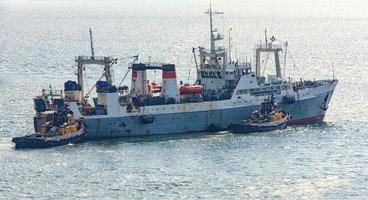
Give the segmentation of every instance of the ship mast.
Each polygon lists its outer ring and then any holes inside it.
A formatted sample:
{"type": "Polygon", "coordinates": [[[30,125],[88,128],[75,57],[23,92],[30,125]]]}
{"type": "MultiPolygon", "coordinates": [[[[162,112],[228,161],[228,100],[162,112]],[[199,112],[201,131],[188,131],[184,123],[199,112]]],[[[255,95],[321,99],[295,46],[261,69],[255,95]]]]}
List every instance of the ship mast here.
{"type": "Polygon", "coordinates": [[[215,38],[214,33],[214,32],[218,31],[217,30],[213,30],[213,19],[212,21],[213,16],[221,14],[223,14],[223,12],[216,11],[212,11],[211,5],[210,3],[210,7],[209,10],[204,14],[208,14],[210,18],[210,52],[211,54],[215,53],[215,41],[218,40],[222,39],[220,35],[219,34],[217,38],[215,38]]]}
{"type": "Polygon", "coordinates": [[[95,59],[95,55],[94,57],[95,54],[94,52],[93,41],[92,30],[93,29],[89,28],[90,38],[91,53],[91,59],[94,60],[95,59]]]}
{"type": "Polygon", "coordinates": [[[228,46],[229,44],[228,49],[228,55],[229,61],[231,64],[231,46],[232,48],[231,42],[232,39],[231,36],[232,27],[231,29],[230,27],[229,32],[228,44],[229,42],[228,46]]]}
{"type": "Polygon", "coordinates": [[[89,56],[78,56],[75,58],[75,62],[77,62],[77,71],[78,83],[81,87],[82,95],[82,99],[84,99],[85,98],[84,93],[84,77],[85,65],[97,65],[104,66],[104,71],[103,76],[105,76],[107,82],[111,83],[112,85],[112,81],[111,66],[116,63],[117,59],[110,57],[105,56],[105,57],[95,56],[94,48],[93,45],[93,41],[92,30],[90,27],[89,31],[90,37],[91,53],[91,57],[89,56]]]}
{"type": "Polygon", "coordinates": [[[210,22],[210,45],[211,53],[214,53],[215,49],[215,44],[213,32],[213,28],[212,17],[212,12],[211,3],[210,6],[209,10],[210,22]]]}

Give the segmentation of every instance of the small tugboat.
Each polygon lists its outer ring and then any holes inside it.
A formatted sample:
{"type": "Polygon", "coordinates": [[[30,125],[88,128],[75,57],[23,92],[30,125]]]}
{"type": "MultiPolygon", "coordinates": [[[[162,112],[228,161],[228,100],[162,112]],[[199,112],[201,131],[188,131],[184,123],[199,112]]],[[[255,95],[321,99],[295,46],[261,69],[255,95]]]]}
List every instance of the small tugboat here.
{"type": "Polygon", "coordinates": [[[51,135],[42,133],[38,133],[24,136],[23,137],[19,137],[13,138],[12,142],[16,143],[15,144],[15,148],[18,149],[22,149],[26,148],[30,149],[47,148],[56,146],[60,146],[69,144],[73,144],[81,142],[85,137],[86,135],[86,128],[82,128],[78,130],[77,131],[64,134],[51,135]]]}
{"type": "Polygon", "coordinates": [[[287,126],[287,123],[290,118],[289,114],[283,111],[276,111],[276,103],[274,103],[273,96],[271,96],[271,99],[268,99],[261,103],[261,108],[253,112],[251,116],[248,120],[242,120],[237,122],[230,125],[230,129],[232,133],[244,133],[263,132],[276,130],[283,129],[287,126]]]}
{"type": "Polygon", "coordinates": [[[15,148],[18,149],[26,148],[30,149],[45,148],[64,145],[71,143],[75,144],[76,143],[83,141],[87,134],[87,129],[84,127],[83,118],[77,120],[73,120],[72,112],[68,108],[64,103],[62,99],[53,98],[55,95],[49,95],[44,95],[34,99],[35,103],[35,110],[44,112],[39,112],[35,118],[44,118],[44,123],[42,123],[38,120],[39,123],[35,123],[35,131],[36,133],[20,137],[16,137],[11,141],[15,143],[15,148]],[[48,104],[36,103],[41,101],[41,99],[45,100],[49,98],[51,96],[52,96],[52,100],[56,105],[56,111],[46,113],[47,109],[50,105],[48,104]]]}

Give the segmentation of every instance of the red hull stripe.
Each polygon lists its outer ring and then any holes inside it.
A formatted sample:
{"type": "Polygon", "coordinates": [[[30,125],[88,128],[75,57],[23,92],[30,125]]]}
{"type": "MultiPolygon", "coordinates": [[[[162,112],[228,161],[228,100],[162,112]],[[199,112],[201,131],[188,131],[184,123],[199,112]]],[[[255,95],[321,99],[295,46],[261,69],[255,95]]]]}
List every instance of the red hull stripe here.
{"type": "Polygon", "coordinates": [[[300,125],[312,123],[322,122],[324,118],[324,114],[320,115],[318,115],[314,116],[301,119],[294,120],[290,120],[288,123],[288,125],[300,125]]]}
{"type": "Polygon", "coordinates": [[[162,78],[166,79],[175,78],[176,78],[176,71],[163,71],[162,74],[162,78]]]}
{"type": "Polygon", "coordinates": [[[135,70],[132,71],[132,76],[133,78],[137,78],[137,71],[135,70]]]}

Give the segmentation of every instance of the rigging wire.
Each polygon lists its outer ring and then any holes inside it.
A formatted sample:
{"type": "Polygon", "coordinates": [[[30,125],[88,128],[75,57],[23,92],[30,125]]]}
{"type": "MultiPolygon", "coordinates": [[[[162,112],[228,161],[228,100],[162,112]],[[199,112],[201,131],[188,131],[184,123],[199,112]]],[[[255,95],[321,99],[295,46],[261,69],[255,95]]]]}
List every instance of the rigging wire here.
{"type": "Polygon", "coordinates": [[[262,76],[264,76],[267,65],[269,59],[270,51],[269,53],[268,51],[267,56],[264,63],[264,67],[262,72],[262,76]]]}
{"type": "MultiPolygon", "coordinates": [[[[293,66],[293,67],[297,69],[297,66],[293,56],[292,55],[292,54],[289,48],[287,40],[286,42],[278,39],[274,40],[277,41],[283,44],[284,44],[285,50],[284,54],[284,58],[283,65],[284,63],[283,72],[282,78],[283,77],[284,79],[285,75],[286,67],[287,65],[286,66],[287,61],[287,57],[289,57],[292,62],[293,66]],[[287,55],[288,54],[290,55],[287,55]]],[[[266,66],[268,60],[269,54],[269,52],[268,52],[266,60],[264,62],[266,66]]],[[[264,76],[265,70],[265,68],[264,67],[262,74],[262,76],[264,76]]],[[[290,70],[291,70],[289,66],[288,70],[289,68],[288,73],[290,77],[290,70]]]]}
{"type": "MultiPolygon", "coordinates": [[[[96,84],[94,84],[92,88],[89,90],[85,96],[85,98],[88,98],[88,96],[96,86],[96,84]]],[[[96,83],[102,79],[105,75],[105,73],[103,73],[96,83]]]]}
{"type": "MultiPolygon", "coordinates": [[[[217,74],[217,72],[216,74],[214,70],[215,68],[211,65],[213,64],[208,64],[209,67],[210,65],[210,72],[211,72],[216,75],[214,76],[216,80],[216,88],[219,90],[221,90],[218,85],[219,85],[220,80],[217,74]]],[[[208,58],[205,59],[208,61],[208,58]]]]}
{"type": "MultiPolygon", "coordinates": [[[[134,59],[133,63],[138,60],[138,55],[134,56],[125,56],[127,57],[114,58],[110,64],[110,68],[111,67],[114,65],[118,64],[118,60],[122,60],[131,58],[135,58],[134,59]]],[[[94,84],[90,90],[86,93],[85,97],[89,97],[88,96],[96,86],[96,84],[94,84]]],[[[88,88],[88,81],[86,73],[84,73],[83,75],[84,77],[85,82],[86,80],[86,88],[88,88]]],[[[130,70],[130,68],[129,68],[119,85],[120,88],[120,86],[129,72],[130,70]]],[[[99,81],[106,75],[104,70],[101,76],[98,80],[99,81]]]]}
{"type": "Polygon", "coordinates": [[[118,89],[120,87],[128,74],[130,72],[131,68],[129,67],[123,78],[120,82],[118,86],[118,89]]]}
{"type": "MultiPolygon", "coordinates": [[[[190,63],[193,63],[194,61],[194,57],[192,56],[190,56],[190,63]]],[[[188,83],[190,80],[190,76],[191,76],[190,72],[191,70],[190,69],[192,68],[189,68],[188,81],[187,79],[188,83]]],[[[197,72],[198,74],[198,71],[197,72]]],[[[197,76],[198,76],[198,75],[197,74],[197,76]]]]}
{"type": "MultiPolygon", "coordinates": [[[[275,40],[284,44],[285,48],[284,56],[285,56],[284,61],[283,77],[285,77],[285,76],[287,57],[289,57],[292,62],[294,68],[297,69],[297,66],[293,56],[292,55],[291,50],[289,48],[287,40],[286,42],[278,39],[275,40]],[[285,54],[289,54],[289,56],[288,56],[285,54]]],[[[289,78],[291,74],[290,75],[291,68],[289,66],[288,70],[289,78]]]]}
{"type": "MultiPolygon", "coordinates": [[[[130,68],[129,66],[127,71],[120,82],[118,87],[120,87],[124,81],[128,74],[131,70],[131,66],[130,68]]],[[[128,56],[124,58],[120,58],[123,59],[129,59],[134,58],[133,62],[131,63],[136,63],[134,62],[138,61],[139,55],[134,55],[136,56],[128,56]]]]}
{"type": "Polygon", "coordinates": [[[222,23],[222,30],[223,28],[222,32],[225,36],[225,19],[224,14],[221,15],[222,23]]]}
{"type": "MultiPolygon", "coordinates": [[[[293,64],[293,67],[296,69],[298,69],[296,64],[291,52],[290,49],[288,51],[290,56],[289,56],[293,64]]],[[[290,71],[290,69],[288,70],[290,71]]],[[[290,74],[290,72],[288,73],[290,74]]],[[[298,71],[299,71],[300,70],[298,70],[298,71]]]]}
{"type": "MultiPolygon", "coordinates": [[[[86,81],[85,82],[86,87],[84,88],[88,88],[88,83],[87,74],[85,73],[85,69],[83,69],[84,73],[83,74],[84,77],[82,78],[86,81]]],[[[85,96],[87,96],[86,94],[85,96]]],[[[83,67],[84,67],[84,66],[83,65],[83,67]]]]}

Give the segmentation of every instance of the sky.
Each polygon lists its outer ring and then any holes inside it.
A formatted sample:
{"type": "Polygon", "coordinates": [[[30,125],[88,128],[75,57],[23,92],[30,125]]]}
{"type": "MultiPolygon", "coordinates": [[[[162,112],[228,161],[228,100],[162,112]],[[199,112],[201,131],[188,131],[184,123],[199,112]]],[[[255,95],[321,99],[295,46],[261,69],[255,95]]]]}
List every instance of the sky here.
{"type": "Polygon", "coordinates": [[[0,0],[1,4],[8,7],[46,7],[50,6],[57,7],[70,7],[83,10],[88,9],[104,10],[109,9],[113,10],[118,9],[130,15],[145,15],[145,13],[156,13],[160,15],[200,15],[207,6],[211,3],[215,7],[228,13],[232,13],[232,16],[241,16],[245,11],[248,15],[256,17],[265,16],[286,17],[294,16],[297,17],[328,17],[332,18],[336,17],[353,18],[368,18],[368,1],[364,0],[126,0],[122,1],[114,0],[103,0],[101,1],[91,0],[34,0],[30,1],[22,0],[0,0]]]}

